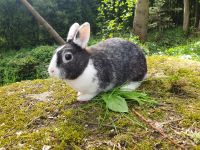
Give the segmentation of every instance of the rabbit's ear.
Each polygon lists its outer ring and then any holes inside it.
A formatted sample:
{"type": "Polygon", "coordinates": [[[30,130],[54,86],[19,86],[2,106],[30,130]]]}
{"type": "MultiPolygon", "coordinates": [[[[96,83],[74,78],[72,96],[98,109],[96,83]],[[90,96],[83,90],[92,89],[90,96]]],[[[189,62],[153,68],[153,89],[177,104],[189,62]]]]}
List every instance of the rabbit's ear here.
{"type": "Polygon", "coordinates": [[[75,43],[81,47],[82,48],[86,48],[88,42],[90,37],[90,24],[87,22],[86,22],[80,26],[77,33],[76,34],[74,38],[74,43],[75,43]]]}
{"type": "Polygon", "coordinates": [[[67,42],[70,42],[68,41],[73,40],[80,26],[78,23],[75,23],[70,27],[67,38],[67,42]]]}

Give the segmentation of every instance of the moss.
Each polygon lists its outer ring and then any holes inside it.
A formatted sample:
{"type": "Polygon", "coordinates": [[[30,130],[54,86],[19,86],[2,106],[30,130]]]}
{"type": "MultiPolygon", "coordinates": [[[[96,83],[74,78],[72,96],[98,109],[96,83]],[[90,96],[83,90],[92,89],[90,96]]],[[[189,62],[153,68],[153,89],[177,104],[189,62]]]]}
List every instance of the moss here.
{"type": "Polygon", "coordinates": [[[171,149],[175,149],[177,148],[173,146],[168,143],[167,143],[163,141],[155,140],[154,138],[150,137],[146,138],[145,136],[145,138],[137,143],[136,144],[136,149],[143,150],[143,149],[146,150],[159,149],[163,148],[161,149],[167,149],[165,150],[171,149]]]}
{"type": "Polygon", "coordinates": [[[197,150],[200,150],[200,144],[199,146],[197,146],[193,149],[197,150]]]}
{"type": "Polygon", "coordinates": [[[82,127],[78,125],[72,123],[74,122],[65,122],[60,125],[62,126],[58,126],[60,127],[55,129],[56,133],[56,136],[59,140],[58,146],[57,147],[61,148],[59,149],[64,149],[68,147],[73,147],[75,145],[80,145],[83,141],[84,134],[83,127],[82,127]]]}
{"type": "Polygon", "coordinates": [[[114,144],[126,149],[130,149],[135,145],[135,141],[134,143],[132,135],[128,134],[120,134],[116,135],[113,139],[113,142],[114,144]]]}
{"type": "Polygon", "coordinates": [[[198,98],[198,100],[192,99],[191,100],[187,100],[187,102],[181,103],[181,100],[180,103],[177,108],[177,109],[184,117],[185,118],[183,122],[183,125],[187,127],[190,127],[191,123],[192,125],[194,122],[196,127],[200,127],[200,112],[199,107],[200,109],[200,102],[198,98]]]}
{"type": "MultiPolygon", "coordinates": [[[[183,60],[174,57],[156,56],[152,56],[148,58],[149,77],[142,85],[139,90],[147,93],[158,101],[159,105],[154,107],[142,106],[138,106],[132,103],[129,103],[130,112],[127,114],[122,114],[111,112],[106,110],[103,100],[96,100],[83,104],[76,102],[76,92],[63,82],[58,80],[53,79],[26,81],[1,87],[0,88],[0,146],[9,149],[42,149],[43,145],[49,145],[54,149],[113,149],[113,146],[120,146],[129,149],[154,149],[152,148],[172,149],[176,148],[171,143],[163,139],[150,128],[137,118],[131,110],[135,109],[147,118],[158,124],[164,123],[162,127],[163,131],[171,137],[179,141],[186,141],[185,147],[191,147],[189,137],[183,137],[178,133],[189,128],[199,129],[200,125],[199,109],[200,107],[200,63],[195,61],[183,60]],[[167,122],[179,118],[184,118],[180,121],[164,124],[167,122]]],[[[199,149],[199,145],[196,145],[195,149],[199,149]]]]}
{"type": "Polygon", "coordinates": [[[148,139],[147,141],[143,140],[143,142],[137,144],[137,148],[140,149],[150,150],[153,149],[151,145],[151,143],[148,139]]]}
{"type": "Polygon", "coordinates": [[[186,61],[173,57],[169,57],[153,56],[148,58],[149,78],[144,83],[144,90],[146,90],[156,95],[157,96],[168,96],[168,94],[175,92],[187,92],[186,94],[192,93],[193,96],[199,97],[200,95],[200,67],[200,63],[195,61],[186,61]],[[175,88],[180,88],[180,91],[179,89],[175,88]]]}
{"type": "Polygon", "coordinates": [[[54,80],[37,80],[33,81],[27,81],[6,86],[0,88],[0,104],[1,108],[0,110],[2,114],[0,118],[0,122],[4,122],[1,126],[2,130],[0,132],[1,137],[5,136],[8,137],[0,143],[0,146],[9,147],[20,145],[24,147],[41,149],[42,145],[46,144],[46,140],[48,133],[50,137],[50,135],[55,132],[55,128],[51,128],[51,123],[52,125],[56,121],[59,114],[59,110],[64,106],[71,103],[75,100],[75,92],[70,88],[60,81],[54,80]],[[42,101],[38,101],[35,99],[30,99],[27,95],[32,93],[39,94],[50,90],[51,94],[50,102],[48,97],[42,101]],[[21,132],[24,133],[17,138],[16,137],[16,133],[21,132]],[[58,91],[61,91],[58,95],[58,91]],[[35,141],[40,141],[39,143],[35,141]],[[28,145],[32,145],[31,147],[28,145]]]}

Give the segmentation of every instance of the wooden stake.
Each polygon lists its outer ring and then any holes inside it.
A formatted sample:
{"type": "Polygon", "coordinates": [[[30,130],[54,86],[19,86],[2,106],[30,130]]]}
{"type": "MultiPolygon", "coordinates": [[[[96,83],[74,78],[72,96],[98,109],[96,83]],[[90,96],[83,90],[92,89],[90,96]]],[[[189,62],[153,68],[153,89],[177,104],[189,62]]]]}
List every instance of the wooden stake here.
{"type": "Polygon", "coordinates": [[[64,45],[66,43],[62,38],[52,27],[37,11],[33,8],[27,0],[20,0],[20,2],[26,6],[26,7],[35,18],[40,24],[42,24],[49,33],[59,44],[60,45],[64,45]]]}

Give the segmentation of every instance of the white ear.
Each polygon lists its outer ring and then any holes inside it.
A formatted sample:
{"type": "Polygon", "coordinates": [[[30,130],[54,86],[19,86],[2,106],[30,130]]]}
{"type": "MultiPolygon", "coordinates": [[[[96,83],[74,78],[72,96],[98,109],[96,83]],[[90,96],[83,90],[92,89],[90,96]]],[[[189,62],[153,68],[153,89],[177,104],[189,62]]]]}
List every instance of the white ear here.
{"type": "Polygon", "coordinates": [[[69,40],[73,40],[80,26],[78,23],[75,23],[70,27],[67,38],[67,43],[69,40]]]}
{"type": "Polygon", "coordinates": [[[81,47],[82,48],[86,48],[88,42],[90,37],[90,24],[87,22],[86,22],[80,26],[77,33],[76,34],[74,38],[74,43],[75,43],[81,47]]]}

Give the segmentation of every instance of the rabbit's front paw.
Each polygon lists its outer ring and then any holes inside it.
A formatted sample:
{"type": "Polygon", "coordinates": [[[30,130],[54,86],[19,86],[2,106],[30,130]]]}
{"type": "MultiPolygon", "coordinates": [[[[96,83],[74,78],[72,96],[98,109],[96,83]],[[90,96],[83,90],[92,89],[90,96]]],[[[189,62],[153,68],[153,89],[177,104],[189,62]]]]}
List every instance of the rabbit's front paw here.
{"type": "Polygon", "coordinates": [[[78,92],[77,96],[77,100],[80,101],[88,101],[92,99],[92,98],[96,96],[96,94],[85,94],[78,92]]]}

